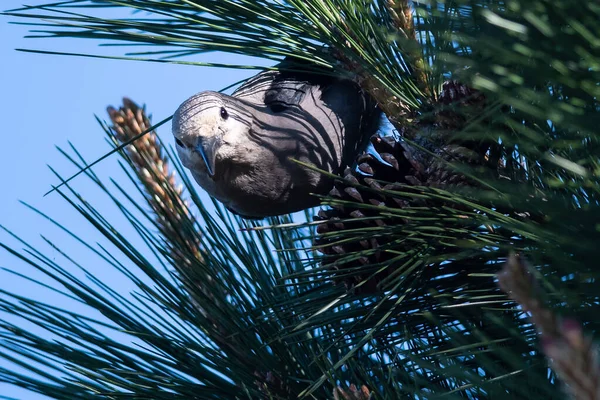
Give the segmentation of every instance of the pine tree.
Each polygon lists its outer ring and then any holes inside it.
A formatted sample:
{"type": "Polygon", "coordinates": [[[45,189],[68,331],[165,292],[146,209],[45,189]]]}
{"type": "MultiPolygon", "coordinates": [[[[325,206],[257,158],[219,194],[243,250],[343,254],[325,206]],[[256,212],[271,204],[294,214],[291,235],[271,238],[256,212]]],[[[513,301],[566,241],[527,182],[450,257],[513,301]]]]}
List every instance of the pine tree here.
{"type": "MultiPolygon", "coordinates": [[[[120,108],[108,108],[111,124],[99,121],[140,193],[133,195],[118,182],[104,183],[88,169],[84,174],[97,184],[133,226],[147,247],[141,250],[112,226],[112,216],[102,215],[67,182],[56,191],[114,245],[112,250],[87,244],[86,238],[76,237],[88,250],[138,288],[128,297],[91,276],[83,281],[53,259],[52,252],[59,252],[76,267],[87,268],[69,257],[69,249],[52,242],[47,252],[26,245],[23,251],[0,243],[3,250],[46,274],[60,294],[96,312],[90,316],[17,295],[1,287],[0,308],[20,322],[0,322],[0,356],[26,369],[26,373],[0,368],[0,379],[54,398],[248,399],[386,399],[417,398],[522,399],[600,399],[600,371],[593,339],[600,328],[597,282],[600,233],[600,165],[598,140],[600,63],[600,8],[593,2],[533,0],[488,1],[318,0],[130,0],[70,0],[11,11],[7,14],[40,26],[35,35],[109,40],[156,46],[144,56],[169,62],[178,57],[201,57],[206,51],[224,51],[276,61],[287,55],[310,61],[334,74],[354,80],[378,102],[388,119],[388,125],[323,198],[323,209],[299,222],[287,216],[260,222],[241,221],[215,202],[216,213],[208,212],[172,151],[157,139],[145,110],[126,98],[120,108]],[[97,15],[105,8],[144,11],[123,19],[104,19],[97,15]],[[32,322],[46,333],[30,328],[32,322]]],[[[81,169],[88,164],[74,149],[62,153],[81,169]]]]}

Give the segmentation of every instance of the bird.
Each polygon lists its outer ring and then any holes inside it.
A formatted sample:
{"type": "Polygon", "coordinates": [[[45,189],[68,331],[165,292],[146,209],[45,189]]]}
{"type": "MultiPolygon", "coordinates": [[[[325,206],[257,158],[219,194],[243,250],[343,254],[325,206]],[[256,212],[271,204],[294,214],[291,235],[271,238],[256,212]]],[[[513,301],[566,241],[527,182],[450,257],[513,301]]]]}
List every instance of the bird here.
{"type": "Polygon", "coordinates": [[[258,219],[291,213],[319,205],[320,201],[316,194],[325,194],[331,189],[332,181],[330,177],[293,161],[297,160],[336,175],[352,164],[360,149],[366,147],[368,140],[378,129],[381,122],[381,112],[375,101],[352,80],[325,74],[311,63],[287,57],[275,69],[263,71],[249,79],[230,95],[212,91],[202,91],[184,101],[173,114],[172,129],[179,158],[198,184],[211,196],[222,202],[227,209],[243,218],[258,219]]]}

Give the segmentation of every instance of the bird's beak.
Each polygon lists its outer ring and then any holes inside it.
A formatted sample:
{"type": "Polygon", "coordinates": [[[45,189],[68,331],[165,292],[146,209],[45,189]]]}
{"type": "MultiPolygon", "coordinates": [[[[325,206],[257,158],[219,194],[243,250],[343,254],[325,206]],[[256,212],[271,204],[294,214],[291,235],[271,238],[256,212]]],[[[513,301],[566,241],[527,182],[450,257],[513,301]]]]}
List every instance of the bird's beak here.
{"type": "Polygon", "coordinates": [[[196,147],[196,151],[199,153],[203,160],[210,176],[214,176],[215,170],[216,153],[220,144],[221,144],[221,139],[219,135],[217,135],[207,138],[200,138],[200,140],[196,147]]]}

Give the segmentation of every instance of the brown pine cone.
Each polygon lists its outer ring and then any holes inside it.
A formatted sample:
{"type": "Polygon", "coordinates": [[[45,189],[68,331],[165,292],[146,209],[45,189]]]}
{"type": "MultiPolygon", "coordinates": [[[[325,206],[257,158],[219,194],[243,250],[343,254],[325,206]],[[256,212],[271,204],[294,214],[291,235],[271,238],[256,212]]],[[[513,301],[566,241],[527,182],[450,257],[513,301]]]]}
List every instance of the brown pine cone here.
{"type": "Polygon", "coordinates": [[[400,218],[381,214],[382,208],[402,208],[434,205],[421,200],[395,195],[382,195],[381,190],[410,190],[410,186],[448,188],[454,186],[475,185],[468,178],[452,169],[448,162],[458,161],[472,165],[484,165],[490,145],[465,141],[453,143],[451,135],[461,129],[468,120],[468,114],[479,112],[485,107],[485,98],[481,93],[453,81],[445,82],[435,105],[417,121],[410,131],[409,139],[417,145],[390,137],[374,136],[371,140],[374,149],[373,153],[363,153],[357,157],[356,169],[346,169],[342,180],[336,181],[329,195],[333,199],[349,203],[333,203],[331,209],[321,210],[315,220],[325,222],[317,227],[318,236],[315,241],[315,247],[324,255],[323,264],[331,267],[334,283],[343,282],[347,288],[363,293],[375,291],[379,283],[393,271],[393,266],[383,267],[400,252],[408,250],[401,247],[409,245],[393,243],[390,235],[386,235],[386,226],[391,228],[407,222],[400,218]],[[348,230],[379,227],[375,236],[356,240],[348,230]],[[388,248],[393,249],[394,253],[384,251],[388,248]]]}

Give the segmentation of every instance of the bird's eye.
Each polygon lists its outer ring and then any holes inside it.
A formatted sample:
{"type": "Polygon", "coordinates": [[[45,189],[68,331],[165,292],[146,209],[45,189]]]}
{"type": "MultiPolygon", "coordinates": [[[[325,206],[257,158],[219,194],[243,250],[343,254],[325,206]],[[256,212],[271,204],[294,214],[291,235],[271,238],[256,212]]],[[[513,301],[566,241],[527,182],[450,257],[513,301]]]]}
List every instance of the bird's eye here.
{"type": "Polygon", "coordinates": [[[229,116],[227,110],[223,107],[221,107],[220,112],[221,119],[222,118],[226,120],[228,117],[229,116]]]}
{"type": "Polygon", "coordinates": [[[176,138],[175,137],[175,141],[178,146],[185,147],[183,142],[180,139],[176,138]]]}

